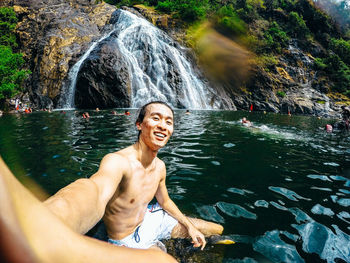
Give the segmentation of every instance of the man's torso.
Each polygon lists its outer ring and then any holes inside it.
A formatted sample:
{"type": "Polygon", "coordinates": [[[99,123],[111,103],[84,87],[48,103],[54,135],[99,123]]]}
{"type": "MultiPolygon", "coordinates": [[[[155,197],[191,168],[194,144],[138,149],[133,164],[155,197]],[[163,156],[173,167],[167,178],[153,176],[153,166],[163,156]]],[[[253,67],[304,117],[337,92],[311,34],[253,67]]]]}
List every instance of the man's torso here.
{"type": "Polygon", "coordinates": [[[117,153],[124,155],[128,159],[131,170],[130,174],[123,176],[123,177],[115,193],[109,202],[106,208],[105,214],[103,219],[106,227],[109,238],[117,240],[121,239],[132,233],[142,221],[146,212],[148,203],[153,199],[157,190],[161,176],[160,165],[161,161],[157,158],[154,160],[154,164],[147,171],[128,149],[126,149],[117,153]]]}

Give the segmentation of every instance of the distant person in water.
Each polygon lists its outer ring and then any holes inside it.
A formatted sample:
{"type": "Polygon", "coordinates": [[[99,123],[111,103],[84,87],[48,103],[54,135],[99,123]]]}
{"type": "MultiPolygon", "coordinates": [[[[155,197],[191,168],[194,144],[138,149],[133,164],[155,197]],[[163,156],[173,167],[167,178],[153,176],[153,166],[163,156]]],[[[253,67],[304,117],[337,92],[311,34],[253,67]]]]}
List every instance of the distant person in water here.
{"type": "Polygon", "coordinates": [[[90,116],[88,112],[84,112],[82,116],[84,119],[88,119],[90,116]]]}
{"type": "Polygon", "coordinates": [[[205,236],[222,234],[223,229],[221,225],[199,219],[185,217],[169,196],[166,184],[166,168],[164,162],[157,157],[158,151],[167,144],[174,130],[174,112],[166,103],[159,101],[154,101],[143,106],[140,110],[135,124],[139,133],[136,143],[122,150],[108,154],[102,159],[98,171],[88,179],[79,179],[61,190],[45,202],[48,208],[59,217],[73,229],[80,233],[85,233],[102,218],[105,224],[108,236],[108,242],[117,246],[121,246],[144,249],[153,248],[157,249],[164,248],[159,240],[169,238],[191,238],[194,246],[204,248],[206,244],[205,236]],[[79,224],[75,221],[71,222],[71,218],[85,218],[83,222],[79,224]],[[92,200],[81,202],[87,195],[92,200]],[[150,205],[155,196],[157,203],[150,205]]]}
{"type": "Polygon", "coordinates": [[[185,114],[189,115],[190,113],[191,112],[187,109],[185,113],[185,114]]]}
{"type": "Polygon", "coordinates": [[[126,116],[130,115],[130,112],[128,110],[125,110],[124,115],[128,115],[126,116]]]}
{"type": "Polygon", "coordinates": [[[249,120],[246,119],[246,117],[243,117],[241,121],[244,126],[250,127],[252,124],[249,120]]]}
{"type": "Polygon", "coordinates": [[[330,124],[326,124],[325,128],[326,132],[331,133],[332,133],[333,129],[332,125],[330,124]]]}
{"type": "Polygon", "coordinates": [[[97,112],[101,111],[100,110],[97,106],[96,111],[97,112]]]}

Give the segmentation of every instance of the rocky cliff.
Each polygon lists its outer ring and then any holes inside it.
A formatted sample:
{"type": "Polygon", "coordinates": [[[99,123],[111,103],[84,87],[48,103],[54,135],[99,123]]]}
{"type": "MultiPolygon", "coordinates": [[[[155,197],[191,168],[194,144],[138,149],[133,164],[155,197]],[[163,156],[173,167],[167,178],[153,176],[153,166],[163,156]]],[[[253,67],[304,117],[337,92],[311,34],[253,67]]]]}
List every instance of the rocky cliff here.
{"type": "Polygon", "coordinates": [[[29,0],[2,1],[0,4],[4,6],[13,6],[19,20],[16,30],[20,46],[20,50],[24,55],[28,67],[33,73],[25,85],[32,101],[38,108],[47,107],[58,102],[60,94],[62,83],[66,78],[70,67],[74,64],[78,57],[84,52],[91,42],[98,38],[102,34],[104,26],[108,23],[115,8],[104,3],[95,4],[96,1],[82,0],[72,0],[68,1],[48,0],[43,1],[29,0]]]}
{"type": "MultiPolygon", "coordinates": [[[[32,102],[39,108],[57,105],[64,85],[67,80],[69,70],[94,41],[98,39],[108,31],[111,27],[110,23],[116,8],[102,2],[83,0],[71,0],[62,2],[57,0],[36,1],[15,0],[0,2],[1,5],[13,6],[20,21],[16,29],[22,52],[27,62],[27,66],[33,73],[26,84],[32,102]]],[[[313,70],[314,56],[318,56],[322,52],[322,48],[318,46],[302,48],[297,40],[293,39],[280,57],[277,64],[268,71],[257,64],[249,64],[249,74],[244,74],[246,78],[237,78],[235,72],[244,66],[240,63],[235,67],[233,62],[228,55],[213,52],[212,59],[223,62],[219,67],[226,70],[224,80],[208,77],[206,83],[214,89],[215,96],[221,97],[223,102],[220,107],[228,109],[248,109],[252,103],[255,110],[276,112],[321,115],[326,116],[335,115],[340,108],[333,97],[326,96],[327,90],[327,82],[319,79],[317,71],[313,70]]],[[[122,60],[116,55],[109,56],[112,47],[102,44],[91,55],[82,66],[83,71],[78,77],[76,103],[77,107],[126,107],[131,105],[131,95],[129,85],[129,78],[122,60]],[[116,86],[121,88],[110,88],[116,86]]],[[[166,15],[160,15],[153,11],[141,6],[135,8],[151,22],[167,32],[174,38],[184,43],[184,31],[181,23],[166,15]]],[[[216,37],[216,41],[224,45],[227,50],[233,53],[239,49],[229,47],[228,41],[216,37]]],[[[249,59],[248,52],[238,51],[244,55],[235,60],[241,62],[249,59]]],[[[193,58],[193,62],[201,62],[193,58]]]]}

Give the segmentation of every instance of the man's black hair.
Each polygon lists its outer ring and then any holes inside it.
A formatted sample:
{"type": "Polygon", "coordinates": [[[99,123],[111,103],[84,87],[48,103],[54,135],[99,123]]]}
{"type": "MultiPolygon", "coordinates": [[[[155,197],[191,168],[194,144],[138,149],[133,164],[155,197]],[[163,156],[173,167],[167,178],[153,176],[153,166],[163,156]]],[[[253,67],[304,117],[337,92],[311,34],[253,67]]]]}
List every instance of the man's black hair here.
{"type": "MultiPolygon", "coordinates": [[[[152,101],[144,105],[139,109],[139,113],[137,118],[135,124],[140,123],[140,125],[143,121],[147,111],[147,107],[152,104],[160,104],[164,105],[170,109],[174,117],[174,112],[172,108],[165,102],[161,101],[152,101]]],[[[140,137],[141,131],[139,131],[138,134],[138,142],[140,137]]]]}

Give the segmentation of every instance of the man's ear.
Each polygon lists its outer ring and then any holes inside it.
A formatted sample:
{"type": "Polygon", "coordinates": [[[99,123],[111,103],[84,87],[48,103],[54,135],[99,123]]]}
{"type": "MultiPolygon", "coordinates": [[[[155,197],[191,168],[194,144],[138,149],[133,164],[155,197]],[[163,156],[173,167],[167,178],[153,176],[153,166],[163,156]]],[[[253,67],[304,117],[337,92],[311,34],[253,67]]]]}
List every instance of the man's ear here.
{"type": "Polygon", "coordinates": [[[136,123],[137,130],[141,130],[141,123],[139,122],[136,123]]]}

